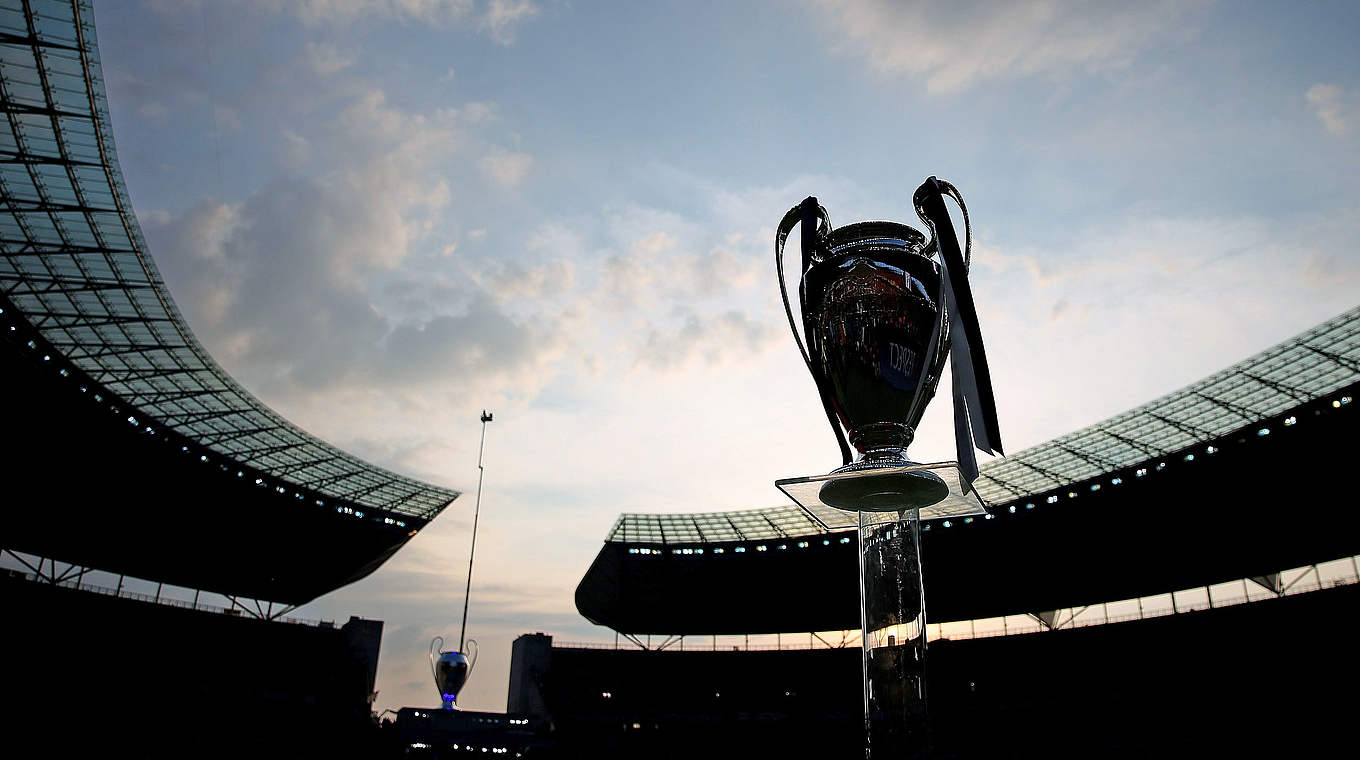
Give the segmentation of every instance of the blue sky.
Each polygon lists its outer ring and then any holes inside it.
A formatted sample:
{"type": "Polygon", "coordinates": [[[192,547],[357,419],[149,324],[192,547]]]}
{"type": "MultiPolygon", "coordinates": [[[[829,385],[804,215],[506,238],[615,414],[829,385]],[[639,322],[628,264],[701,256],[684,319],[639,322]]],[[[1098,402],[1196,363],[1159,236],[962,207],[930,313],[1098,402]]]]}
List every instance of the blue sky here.
{"type": "MultiPolygon", "coordinates": [[[[470,631],[486,648],[465,700],[470,707],[503,709],[510,640],[538,629],[572,640],[607,636],[575,615],[571,594],[618,512],[745,509],[782,503],[773,479],[830,470],[838,455],[784,324],[770,256],[774,223],[806,194],[818,194],[837,224],[876,217],[913,223],[909,194],[930,173],[959,185],[976,225],[975,286],[1008,450],[1039,443],[1179,387],[1356,305],[1360,285],[1360,61],[1360,10],[1350,3],[1040,3],[930,2],[572,3],[543,0],[353,0],[101,3],[95,11],[118,153],[153,255],[195,332],[225,367],[262,399],[310,431],[381,465],[469,492],[374,576],[299,610],[305,617],[373,616],[387,621],[378,707],[432,703],[423,656],[430,636],[455,633],[461,608],[481,408],[493,409],[470,631]]],[[[925,460],[951,456],[947,399],[934,403],[912,453],[925,460]]]]}

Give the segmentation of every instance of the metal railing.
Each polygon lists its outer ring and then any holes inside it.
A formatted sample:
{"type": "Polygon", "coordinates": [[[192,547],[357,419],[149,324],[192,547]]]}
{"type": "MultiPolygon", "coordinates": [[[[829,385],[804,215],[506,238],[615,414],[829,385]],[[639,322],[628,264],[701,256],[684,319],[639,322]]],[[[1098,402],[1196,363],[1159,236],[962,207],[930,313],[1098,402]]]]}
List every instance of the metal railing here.
{"type": "Polygon", "coordinates": [[[86,592],[141,602],[205,612],[267,620],[273,622],[320,627],[335,628],[335,622],[281,616],[277,617],[262,618],[242,605],[229,607],[200,601],[192,601],[134,591],[91,584],[71,579],[53,583],[47,578],[31,572],[9,569],[10,577],[21,577],[27,581],[74,591],[86,592]]]}

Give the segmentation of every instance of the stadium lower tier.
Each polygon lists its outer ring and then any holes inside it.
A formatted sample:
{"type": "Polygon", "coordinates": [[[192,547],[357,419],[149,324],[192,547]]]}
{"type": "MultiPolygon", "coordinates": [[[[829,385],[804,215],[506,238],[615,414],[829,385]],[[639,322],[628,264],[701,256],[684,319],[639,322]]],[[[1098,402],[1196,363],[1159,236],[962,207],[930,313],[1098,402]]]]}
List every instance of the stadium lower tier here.
{"type": "Polygon", "coordinates": [[[376,756],[384,745],[370,714],[383,623],[354,617],[340,627],[274,622],[133,600],[40,583],[5,572],[0,575],[0,670],[5,676],[0,698],[0,731],[6,751],[29,751],[12,757],[288,757],[362,758],[376,756]]]}
{"type": "MultiPolygon", "coordinates": [[[[1350,585],[1270,600],[1137,621],[1021,635],[931,642],[927,659],[931,756],[943,758],[1061,758],[1245,756],[1323,756],[1353,743],[1354,686],[1360,676],[1360,659],[1348,621],[1360,598],[1360,586],[1350,585]]],[[[548,635],[530,634],[516,640],[511,665],[510,710],[551,718],[555,728],[555,757],[862,757],[862,695],[859,648],[790,651],[675,651],[554,648],[548,635]]]]}

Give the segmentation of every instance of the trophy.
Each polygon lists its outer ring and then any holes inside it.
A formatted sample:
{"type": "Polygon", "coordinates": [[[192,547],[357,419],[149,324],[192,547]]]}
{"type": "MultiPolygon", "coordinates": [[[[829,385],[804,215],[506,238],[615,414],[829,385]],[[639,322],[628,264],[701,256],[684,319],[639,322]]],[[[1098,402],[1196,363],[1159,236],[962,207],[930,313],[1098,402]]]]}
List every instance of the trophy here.
{"type": "Polygon", "coordinates": [[[779,480],[775,485],[814,515],[855,513],[858,517],[866,757],[925,757],[925,620],[919,537],[921,518],[982,513],[985,509],[972,485],[978,474],[974,447],[999,456],[1001,448],[991,384],[967,274],[971,261],[971,234],[966,207],[956,187],[931,176],[914,192],[914,207],[933,239],[904,224],[880,221],[861,222],[833,229],[827,211],[811,196],[785,214],[776,231],[776,269],[788,321],[842,453],[842,466],[825,475],[779,480]],[[928,402],[933,398],[947,358],[951,358],[957,461],[918,465],[906,455],[928,402]],[[783,252],[786,240],[795,225],[801,225],[802,251],[798,295],[806,344],[799,334],[785,282],[783,252]],[[955,200],[964,218],[965,246],[960,249],[944,198],[955,200]]]}
{"type": "Polygon", "coordinates": [[[1001,451],[991,384],[967,276],[971,258],[971,238],[967,210],[956,187],[932,176],[914,193],[915,210],[934,235],[928,244],[923,233],[898,222],[862,222],[832,229],[827,211],[811,196],[787,212],[776,232],[776,263],[784,307],[797,344],[813,379],[842,454],[843,466],[822,477],[777,482],[802,506],[827,506],[852,512],[924,509],[945,501],[957,485],[957,498],[967,498],[977,474],[974,446],[993,455],[1001,451]],[[906,450],[952,354],[958,461],[953,467],[918,465],[907,458],[906,450]],[[806,343],[801,339],[785,285],[783,247],[793,225],[802,223],[802,267],[798,292],[806,343]],[[965,222],[965,247],[961,253],[943,198],[947,196],[957,201],[965,222]],[[810,481],[818,483],[817,504],[808,504],[807,488],[790,488],[810,481]]]}
{"type": "Polygon", "coordinates": [[[437,636],[431,642],[429,656],[434,680],[442,702],[442,707],[447,710],[457,710],[456,697],[466,682],[477,659],[478,646],[476,640],[467,640],[466,644],[471,645],[472,655],[470,659],[465,653],[451,650],[442,651],[444,640],[442,636],[437,636]]]}

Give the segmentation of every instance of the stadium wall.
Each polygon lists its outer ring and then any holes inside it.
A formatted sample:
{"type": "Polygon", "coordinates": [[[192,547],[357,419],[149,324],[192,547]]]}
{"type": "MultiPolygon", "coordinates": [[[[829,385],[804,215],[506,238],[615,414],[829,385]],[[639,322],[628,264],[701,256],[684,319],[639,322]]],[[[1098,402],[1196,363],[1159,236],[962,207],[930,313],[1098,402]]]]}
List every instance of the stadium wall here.
{"type": "Polygon", "coordinates": [[[128,599],[34,581],[11,570],[0,575],[4,622],[0,627],[5,679],[0,695],[0,732],[8,749],[40,748],[35,756],[111,755],[129,751],[134,756],[371,757],[376,739],[370,714],[383,622],[353,618],[341,626],[272,622],[219,611],[204,611],[128,599]]]}
{"type": "MultiPolygon", "coordinates": [[[[1350,743],[1351,691],[1360,669],[1349,616],[1360,598],[1360,585],[1348,585],[1265,601],[1128,622],[1048,632],[931,643],[927,660],[932,757],[1089,758],[1093,757],[1318,756],[1350,743]]],[[[533,695],[522,690],[511,711],[528,709],[531,698],[541,698],[556,727],[558,757],[652,757],[656,758],[784,756],[860,757],[862,702],[858,648],[787,651],[602,650],[552,647],[533,695]]]]}

